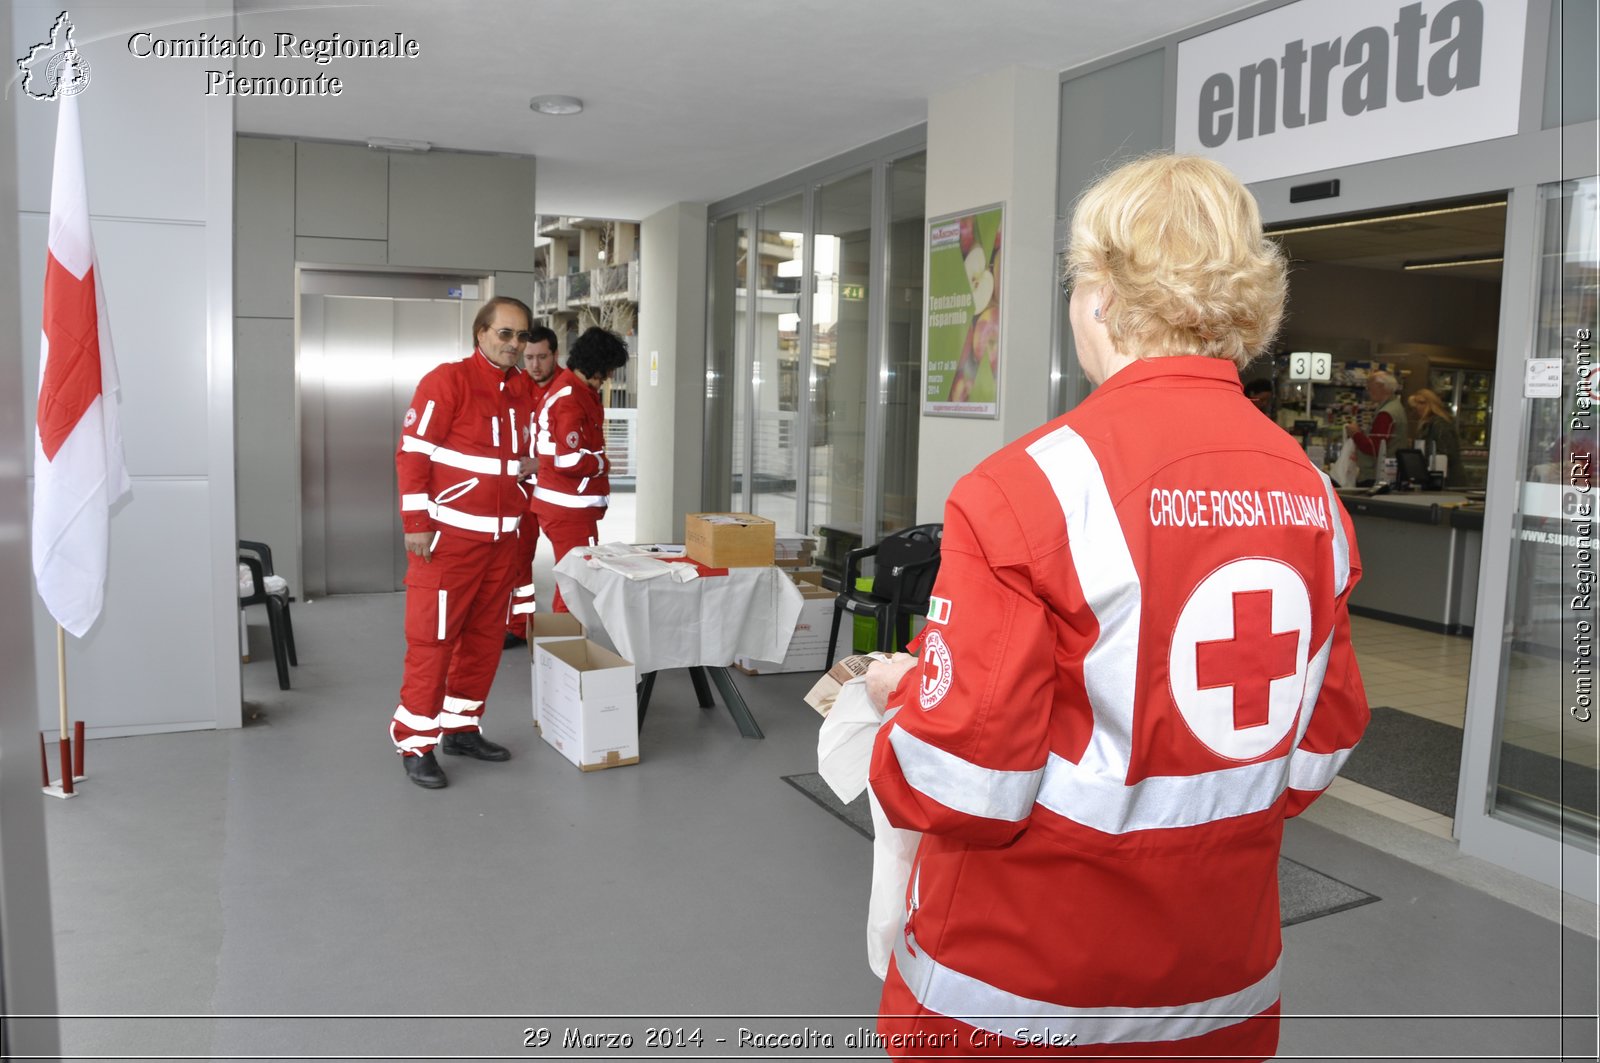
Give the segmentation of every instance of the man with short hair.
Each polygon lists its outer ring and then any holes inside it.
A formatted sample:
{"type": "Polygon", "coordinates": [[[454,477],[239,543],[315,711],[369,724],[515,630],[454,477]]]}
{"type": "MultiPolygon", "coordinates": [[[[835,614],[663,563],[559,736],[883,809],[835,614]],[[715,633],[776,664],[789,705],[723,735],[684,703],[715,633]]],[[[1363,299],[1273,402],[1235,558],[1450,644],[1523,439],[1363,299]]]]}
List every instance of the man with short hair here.
{"type": "MultiPolygon", "coordinates": [[[[536,606],[533,577],[533,564],[539,531],[538,516],[533,510],[532,488],[534,481],[530,478],[527,489],[529,493],[528,506],[518,531],[517,579],[527,581],[514,587],[509,618],[503,644],[505,650],[525,643],[527,626],[536,606]]],[[[557,358],[559,339],[554,330],[542,325],[535,325],[529,330],[531,338],[523,349],[523,365],[530,382],[532,398],[531,408],[537,416],[548,386],[561,368],[557,358]]],[[[529,453],[533,449],[530,438],[529,453]]]]}
{"type": "Polygon", "coordinates": [[[1369,430],[1361,431],[1358,425],[1346,430],[1355,444],[1358,469],[1357,484],[1373,483],[1384,470],[1377,468],[1377,459],[1381,449],[1387,457],[1393,455],[1394,451],[1408,436],[1408,420],[1404,405],[1398,395],[1400,389],[1396,378],[1387,371],[1377,370],[1368,375],[1366,385],[1368,398],[1377,405],[1369,430]]]}
{"type": "MultiPolygon", "coordinates": [[[[604,448],[604,412],[599,390],[608,378],[628,361],[629,353],[624,339],[608,330],[594,326],[583,333],[571,346],[566,367],[551,380],[537,418],[535,453],[539,468],[531,506],[554,548],[557,563],[573,548],[589,544],[597,534],[597,526],[609,503],[609,480],[604,448]]],[[[555,611],[568,611],[558,589],[553,603],[555,611]]]]}
{"type": "Polygon", "coordinates": [[[438,366],[424,376],[406,413],[396,460],[408,562],[405,628],[407,647],[400,698],[389,731],[412,783],[431,790],[448,785],[432,750],[489,761],[509,760],[509,750],[482,737],[480,720],[498,665],[518,552],[517,530],[527,502],[519,481],[532,466],[528,456],[532,408],[528,377],[518,367],[523,348],[531,339],[532,311],[518,299],[498,296],[484,304],[473,324],[476,347],[467,358],[438,366]]]}

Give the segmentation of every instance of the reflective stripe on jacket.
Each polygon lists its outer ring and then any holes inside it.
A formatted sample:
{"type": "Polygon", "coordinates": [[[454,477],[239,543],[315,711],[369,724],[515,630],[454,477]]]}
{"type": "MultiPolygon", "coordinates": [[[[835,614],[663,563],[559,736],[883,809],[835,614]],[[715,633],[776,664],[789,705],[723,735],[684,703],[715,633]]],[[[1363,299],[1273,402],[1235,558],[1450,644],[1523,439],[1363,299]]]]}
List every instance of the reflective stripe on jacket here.
{"type": "Polygon", "coordinates": [[[527,490],[517,482],[518,463],[529,454],[532,410],[528,378],[521,370],[502,370],[476,349],[468,358],[440,365],[424,376],[405,415],[396,460],[404,532],[415,533],[447,529],[473,538],[497,539],[514,532],[527,505],[527,490]]]}
{"type": "Polygon", "coordinates": [[[562,510],[603,508],[609,505],[608,463],[605,456],[604,413],[598,393],[570,369],[561,369],[549,383],[537,415],[535,450],[540,463],[530,509],[559,514],[562,510]]]}
{"type": "MultiPolygon", "coordinates": [[[[1230,362],[1186,357],[1152,359],[1123,368],[1073,411],[1002,450],[956,484],[948,503],[936,595],[942,616],[920,635],[919,661],[894,693],[873,754],[872,787],[892,823],[925,832],[911,880],[903,940],[892,973],[928,1013],[982,1030],[1072,1036],[1074,1047],[1153,1041],[1154,1052],[1276,1010],[1280,950],[1276,867],[1283,822],[1327,788],[1367,724],[1368,708],[1350,644],[1346,600],[1360,573],[1350,522],[1333,490],[1287,434],[1253,413],[1230,362]]],[[[883,1017],[884,1033],[940,1029],[937,1019],[883,1017]]],[[[1272,1055],[1276,1026],[1264,1022],[1260,1055],[1272,1055]]]]}

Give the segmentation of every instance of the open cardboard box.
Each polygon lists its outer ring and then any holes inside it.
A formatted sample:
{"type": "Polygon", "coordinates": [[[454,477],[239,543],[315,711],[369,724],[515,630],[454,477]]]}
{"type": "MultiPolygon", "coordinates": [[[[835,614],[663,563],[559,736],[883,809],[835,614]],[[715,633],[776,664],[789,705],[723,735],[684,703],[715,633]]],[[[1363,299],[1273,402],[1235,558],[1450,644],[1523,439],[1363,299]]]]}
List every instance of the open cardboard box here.
{"type": "Polygon", "coordinates": [[[549,641],[584,637],[583,625],[571,614],[566,612],[548,612],[530,614],[526,635],[530,660],[533,722],[536,729],[540,728],[539,699],[539,672],[536,651],[538,644],[549,641]]]}
{"type": "Polygon", "coordinates": [[[535,649],[535,665],[538,678],[538,711],[543,739],[584,772],[639,763],[637,701],[634,664],[584,638],[542,641],[535,649]]]}

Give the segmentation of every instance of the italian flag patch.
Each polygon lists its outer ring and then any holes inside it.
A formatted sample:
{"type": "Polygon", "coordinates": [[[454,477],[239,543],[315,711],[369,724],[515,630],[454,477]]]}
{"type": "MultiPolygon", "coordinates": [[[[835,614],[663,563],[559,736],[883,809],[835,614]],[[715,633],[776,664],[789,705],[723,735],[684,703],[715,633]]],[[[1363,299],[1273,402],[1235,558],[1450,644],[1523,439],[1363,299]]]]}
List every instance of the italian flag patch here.
{"type": "Polygon", "coordinates": [[[951,612],[951,601],[932,595],[929,600],[929,607],[926,615],[929,622],[948,624],[951,612]]]}

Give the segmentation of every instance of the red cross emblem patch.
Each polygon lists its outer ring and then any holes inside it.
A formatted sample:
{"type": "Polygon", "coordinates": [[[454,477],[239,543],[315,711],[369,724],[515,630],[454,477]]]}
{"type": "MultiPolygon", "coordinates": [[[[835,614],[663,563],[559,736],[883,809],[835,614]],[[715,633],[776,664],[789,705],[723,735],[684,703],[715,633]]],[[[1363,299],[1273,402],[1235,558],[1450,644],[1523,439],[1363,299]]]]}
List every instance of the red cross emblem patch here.
{"type": "Polygon", "coordinates": [[[1173,700],[1189,729],[1208,748],[1224,758],[1245,761],[1257,758],[1277,746],[1296,724],[1305,687],[1310,650],[1311,604],[1304,581],[1292,567],[1271,558],[1248,558],[1228,563],[1209,574],[1191,593],[1175,626],[1169,654],[1169,681],[1173,700]]]}

